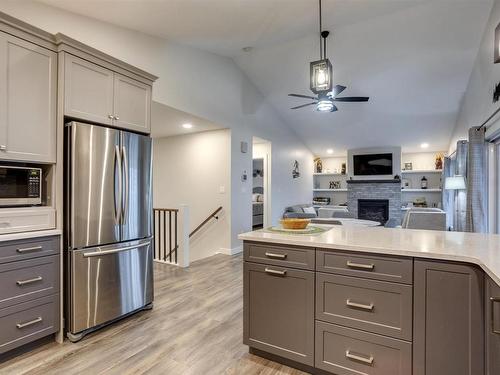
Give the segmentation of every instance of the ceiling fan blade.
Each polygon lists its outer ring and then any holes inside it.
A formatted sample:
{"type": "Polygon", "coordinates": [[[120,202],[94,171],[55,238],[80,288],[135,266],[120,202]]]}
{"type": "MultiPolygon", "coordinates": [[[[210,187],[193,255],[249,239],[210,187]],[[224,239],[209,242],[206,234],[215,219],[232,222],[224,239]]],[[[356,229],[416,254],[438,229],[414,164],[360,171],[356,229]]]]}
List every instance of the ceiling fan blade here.
{"type": "Polygon", "coordinates": [[[290,108],[293,109],[298,109],[312,105],[314,105],[318,103],[316,102],[311,102],[313,103],[309,103],[294,107],[290,108]]]}
{"type": "Polygon", "coordinates": [[[332,92],[333,97],[337,96],[338,95],[346,89],[346,87],[341,85],[337,85],[333,87],[332,92]]]}
{"type": "Polygon", "coordinates": [[[334,112],[338,110],[338,109],[334,104],[330,112],[334,112]]]}
{"type": "Polygon", "coordinates": [[[288,94],[288,96],[302,98],[310,99],[314,100],[318,100],[317,99],[316,97],[303,95],[297,94],[288,94]]]}
{"type": "Polygon", "coordinates": [[[334,98],[331,100],[338,102],[367,102],[369,101],[369,97],[342,97],[340,98],[334,98]]]}

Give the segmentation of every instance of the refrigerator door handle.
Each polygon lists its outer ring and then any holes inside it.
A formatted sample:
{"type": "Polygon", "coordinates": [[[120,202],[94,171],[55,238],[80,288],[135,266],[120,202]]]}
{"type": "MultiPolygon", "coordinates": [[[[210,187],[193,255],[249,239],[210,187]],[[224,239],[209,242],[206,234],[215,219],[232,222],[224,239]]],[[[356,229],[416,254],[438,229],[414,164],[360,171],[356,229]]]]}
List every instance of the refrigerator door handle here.
{"type": "MultiPolygon", "coordinates": [[[[114,254],[119,253],[125,251],[142,248],[151,245],[150,241],[142,243],[136,245],[127,246],[123,247],[114,249],[106,250],[95,251],[83,254],[83,257],[87,258],[90,257],[98,257],[100,256],[114,254]]],[[[100,249],[102,248],[97,248],[100,249]]]]}
{"type": "MultiPolygon", "coordinates": [[[[123,188],[122,183],[123,185],[122,166],[122,159],[119,147],[118,145],[115,145],[115,168],[118,172],[118,197],[114,196],[115,216],[115,221],[118,225],[120,223],[122,215],[122,204],[123,188]]],[[[114,182],[116,187],[116,176],[114,182]]]]}
{"type": "Polygon", "coordinates": [[[124,183],[124,195],[122,213],[121,212],[122,220],[122,224],[125,224],[128,213],[129,203],[129,170],[128,155],[127,150],[125,146],[122,146],[122,152],[124,183]]]}

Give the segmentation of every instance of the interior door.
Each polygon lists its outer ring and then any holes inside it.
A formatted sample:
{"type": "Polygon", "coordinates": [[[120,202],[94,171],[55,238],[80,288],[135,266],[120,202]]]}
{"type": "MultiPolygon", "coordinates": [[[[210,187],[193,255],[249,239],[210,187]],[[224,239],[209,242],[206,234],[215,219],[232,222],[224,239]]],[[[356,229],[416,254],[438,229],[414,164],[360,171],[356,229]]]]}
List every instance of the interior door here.
{"type": "Polygon", "coordinates": [[[151,173],[151,137],[127,132],[121,132],[121,144],[123,171],[123,193],[122,220],[122,241],[151,237],[152,204],[151,173]]]}
{"type": "Polygon", "coordinates": [[[108,128],[73,122],[69,128],[70,132],[70,178],[69,185],[71,190],[69,193],[70,199],[70,248],[80,248],[113,243],[120,241],[120,215],[121,203],[118,198],[122,189],[121,169],[119,167],[121,163],[121,155],[119,146],[120,131],[108,128]]]}

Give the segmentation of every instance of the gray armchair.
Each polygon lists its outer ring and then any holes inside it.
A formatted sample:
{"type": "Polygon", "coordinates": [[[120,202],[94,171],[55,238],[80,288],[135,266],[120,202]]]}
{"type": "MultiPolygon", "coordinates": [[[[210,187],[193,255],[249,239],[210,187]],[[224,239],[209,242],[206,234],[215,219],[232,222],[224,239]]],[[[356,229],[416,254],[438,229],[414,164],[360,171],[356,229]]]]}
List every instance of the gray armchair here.
{"type": "Polygon", "coordinates": [[[313,208],[312,207],[312,205],[308,204],[304,204],[300,205],[297,205],[286,207],[283,216],[283,218],[301,218],[310,219],[315,218],[317,217],[317,213],[308,213],[304,212],[304,208],[309,207],[313,208]]]}
{"type": "Polygon", "coordinates": [[[416,229],[435,230],[446,231],[446,214],[443,210],[436,208],[412,208],[407,211],[403,219],[402,228],[411,229],[416,229]]]}

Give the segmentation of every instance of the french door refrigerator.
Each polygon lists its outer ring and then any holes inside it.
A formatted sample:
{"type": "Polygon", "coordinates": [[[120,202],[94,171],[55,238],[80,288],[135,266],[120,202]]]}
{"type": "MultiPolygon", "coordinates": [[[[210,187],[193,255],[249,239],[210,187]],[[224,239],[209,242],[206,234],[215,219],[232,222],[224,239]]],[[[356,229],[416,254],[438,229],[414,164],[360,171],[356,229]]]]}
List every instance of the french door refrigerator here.
{"type": "Polygon", "coordinates": [[[153,299],[153,254],[151,234],[152,199],[151,184],[151,139],[147,136],[90,124],[71,122],[65,126],[65,237],[67,277],[66,314],[67,336],[73,341],[78,341],[87,333],[115,320],[138,310],[151,307],[153,299]]]}

